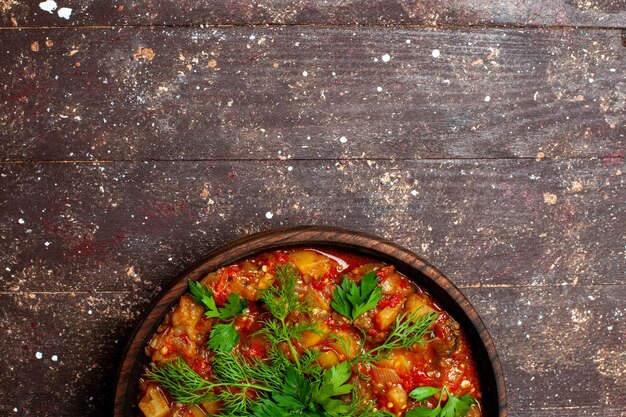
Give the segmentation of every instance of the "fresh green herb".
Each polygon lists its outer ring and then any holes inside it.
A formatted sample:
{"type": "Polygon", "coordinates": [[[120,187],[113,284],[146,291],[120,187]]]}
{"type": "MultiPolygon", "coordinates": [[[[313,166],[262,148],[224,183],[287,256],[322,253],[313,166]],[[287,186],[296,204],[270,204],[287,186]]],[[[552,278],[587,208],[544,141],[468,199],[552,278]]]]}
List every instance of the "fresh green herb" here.
{"type": "Polygon", "coordinates": [[[214,314],[213,317],[219,317],[219,315],[211,290],[208,289],[206,285],[196,281],[188,280],[188,286],[190,294],[193,301],[200,305],[204,306],[207,311],[206,315],[210,318],[209,313],[214,314]]]}
{"type": "Polygon", "coordinates": [[[298,370],[302,370],[299,356],[294,347],[292,340],[298,338],[306,331],[317,331],[316,327],[306,322],[302,322],[294,325],[290,325],[286,322],[286,318],[291,314],[296,313],[305,313],[309,309],[301,302],[295,289],[299,276],[295,268],[291,264],[276,267],[277,282],[261,292],[261,298],[274,318],[263,321],[264,327],[257,333],[266,337],[274,346],[285,341],[292,355],[298,370]]]}
{"type": "Polygon", "coordinates": [[[469,411],[471,407],[477,401],[468,394],[461,397],[454,396],[445,385],[441,388],[431,387],[420,387],[413,390],[409,395],[412,398],[417,401],[423,401],[439,393],[439,400],[437,406],[433,408],[422,406],[417,407],[410,410],[406,413],[406,417],[464,417],[469,411]],[[445,404],[442,408],[441,404],[444,392],[448,396],[445,404]]]}
{"type": "Polygon", "coordinates": [[[190,280],[188,283],[190,295],[193,301],[201,305],[206,309],[205,316],[208,318],[216,318],[222,320],[231,320],[231,323],[223,324],[223,323],[214,325],[210,333],[210,338],[208,344],[209,348],[219,351],[231,351],[239,342],[240,338],[239,334],[232,321],[237,316],[243,312],[248,306],[248,300],[242,298],[237,294],[231,293],[222,308],[218,308],[212,293],[204,284],[190,280]]]}
{"type": "Polygon", "coordinates": [[[356,415],[355,411],[362,408],[353,406],[336,397],[352,393],[353,386],[347,382],[351,376],[350,366],[346,361],[323,372],[320,379],[312,382],[305,377],[292,366],[286,369],[283,386],[269,397],[264,399],[252,408],[253,415],[259,417],[271,417],[291,415],[300,415],[326,417],[340,417],[356,415]]]}
{"type": "Polygon", "coordinates": [[[418,387],[411,391],[410,397],[419,402],[425,400],[429,398],[435,394],[441,391],[441,389],[434,387],[427,386],[425,387],[418,387]]]}
{"type": "Polygon", "coordinates": [[[360,285],[359,285],[345,277],[342,283],[334,289],[331,305],[336,311],[349,319],[353,322],[358,317],[364,313],[374,308],[382,298],[382,289],[377,283],[375,272],[372,271],[363,275],[360,285]]]}
{"type": "Polygon", "coordinates": [[[350,413],[350,406],[343,401],[334,397],[347,394],[352,391],[353,385],[347,383],[351,376],[351,365],[347,362],[343,362],[330,368],[323,373],[322,380],[313,386],[312,394],[312,398],[314,402],[321,405],[330,416],[341,416],[350,413]]]}
{"type": "Polygon", "coordinates": [[[239,343],[240,337],[239,333],[232,323],[225,324],[221,323],[213,326],[208,343],[208,347],[216,351],[229,352],[239,343]]]}
{"type": "Polygon", "coordinates": [[[276,271],[277,280],[269,287],[261,292],[261,299],[266,305],[270,313],[276,318],[282,321],[286,319],[289,314],[296,312],[306,312],[308,309],[301,302],[295,289],[299,276],[297,271],[293,265],[289,264],[277,266],[276,271]]]}
{"type": "MultiPolygon", "coordinates": [[[[240,354],[217,352],[213,362],[213,370],[216,382],[209,381],[201,377],[180,358],[174,361],[155,365],[147,372],[147,376],[161,385],[177,401],[190,404],[199,404],[206,401],[220,401],[223,405],[223,415],[251,415],[257,417],[299,415],[314,417],[352,417],[362,415],[370,416],[362,406],[353,402],[349,403],[339,397],[352,393],[353,386],[347,382],[352,375],[349,363],[345,362],[324,371],[319,378],[310,379],[298,370],[284,357],[277,361],[250,360],[245,358],[240,354]],[[256,396],[250,396],[248,390],[255,390],[256,396]]],[[[271,357],[282,355],[276,350],[271,357]]]]}
{"type": "Polygon", "coordinates": [[[219,318],[223,320],[227,320],[235,317],[243,312],[247,308],[248,304],[248,300],[240,297],[239,295],[232,293],[228,296],[226,303],[223,308],[219,309],[219,318]]]}
{"type": "Polygon", "coordinates": [[[190,280],[188,283],[190,294],[193,301],[201,305],[206,309],[205,316],[208,318],[217,318],[223,320],[227,320],[235,317],[244,311],[248,305],[248,301],[233,293],[229,295],[223,308],[218,308],[212,293],[204,284],[190,280]]]}
{"type": "Polygon", "coordinates": [[[437,318],[439,313],[435,312],[431,312],[423,315],[418,315],[414,313],[409,315],[405,314],[397,315],[394,327],[383,343],[367,351],[353,360],[353,363],[362,362],[375,362],[386,358],[391,351],[402,348],[409,348],[416,344],[424,344],[429,342],[423,338],[429,333],[437,318]]]}
{"type": "Polygon", "coordinates": [[[251,383],[244,379],[237,382],[229,383],[217,383],[211,382],[203,378],[194,371],[184,360],[179,357],[175,361],[163,363],[159,366],[155,365],[145,374],[151,379],[155,381],[168,391],[169,394],[179,402],[195,405],[210,400],[224,400],[224,396],[225,390],[220,393],[213,392],[214,388],[226,387],[244,389],[255,389],[263,391],[270,391],[271,389],[266,386],[251,383]]]}

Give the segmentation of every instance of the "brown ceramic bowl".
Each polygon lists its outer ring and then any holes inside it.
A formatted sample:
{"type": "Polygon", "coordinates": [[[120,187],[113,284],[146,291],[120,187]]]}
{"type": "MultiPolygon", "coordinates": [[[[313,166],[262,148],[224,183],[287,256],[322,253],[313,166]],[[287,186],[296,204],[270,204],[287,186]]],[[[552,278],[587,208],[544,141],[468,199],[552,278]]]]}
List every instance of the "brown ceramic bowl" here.
{"type": "Polygon", "coordinates": [[[144,351],[145,346],[169,310],[188,289],[188,280],[196,280],[221,267],[268,250],[303,246],[338,249],[374,258],[393,265],[416,283],[428,290],[443,308],[462,326],[469,340],[479,370],[482,388],[485,417],[504,417],[508,415],[503,371],[493,342],[483,322],[474,308],[457,287],[437,269],[410,251],[381,238],[335,227],[301,226],[280,229],[259,233],[240,239],[210,252],[198,265],[184,272],[166,289],[156,299],[135,331],[126,349],[118,372],[113,415],[117,417],[133,417],[137,415],[138,380],[147,361],[144,351]]]}

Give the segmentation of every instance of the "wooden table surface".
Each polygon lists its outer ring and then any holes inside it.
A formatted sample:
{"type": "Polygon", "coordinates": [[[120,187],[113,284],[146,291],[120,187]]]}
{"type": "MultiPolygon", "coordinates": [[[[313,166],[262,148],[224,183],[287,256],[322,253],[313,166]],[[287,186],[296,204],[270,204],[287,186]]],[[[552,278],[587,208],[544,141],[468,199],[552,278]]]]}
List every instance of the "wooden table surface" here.
{"type": "Polygon", "coordinates": [[[626,116],[626,2],[622,0],[442,0],[265,0],[150,1],[146,0],[0,0],[0,399],[1,416],[107,416],[110,412],[114,375],[124,344],[143,312],[165,284],[211,249],[245,234],[285,225],[334,224],[387,237],[427,258],[451,277],[477,308],[493,336],[505,370],[511,416],[626,416],[626,192],[624,188],[626,116]]]}

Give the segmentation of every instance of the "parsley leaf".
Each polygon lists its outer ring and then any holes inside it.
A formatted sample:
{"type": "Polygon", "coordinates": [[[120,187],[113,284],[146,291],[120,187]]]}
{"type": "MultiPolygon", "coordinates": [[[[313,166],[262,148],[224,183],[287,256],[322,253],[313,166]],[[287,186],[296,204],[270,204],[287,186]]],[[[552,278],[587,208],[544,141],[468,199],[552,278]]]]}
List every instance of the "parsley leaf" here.
{"type": "Polygon", "coordinates": [[[441,388],[429,387],[419,387],[410,392],[409,396],[417,401],[422,401],[427,399],[438,393],[442,396],[444,392],[447,394],[447,400],[444,406],[441,408],[441,398],[436,408],[430,408],[422,406],[411,409],[406,413],[406,417],[464,417],[469,411],[471,407],[477,400],[467,394],[461,397],[457,397],[450,393],[447,387],[445,386],[441,388]]]}
{"type": "Polygon", "coordinates": [[[210,338],[208,342],[208,347],[215,350],[223,352],[230,352],[238,343],[240,339],[239,333],[233,324],[218,324],[214,325],[210,333],[210,338]]]}
{"type": "Polygon", "coordinates": [[[206,317],[211,318],[219,318],[219,312],[212,294],[211,290],[208,289],[207,286],[199,282],[189,280],[188,284],[190,295],[193,301],[203,306],[207,310],[205,313],[206,317]]]}
{"type": "Polygon", "coordinates": [[[471,406],[477,401],[468,394],[461,397],[457,397],[449,393],[447,401],[441,412],[441,417],[462,417],[466,415],[469,411],[471,406]]]}
{"type": "Polygon", "coordinates": [[[296,411],[300,411],[305,409],[311,401],[311,384],[309,380],[305,378],[303,374],[299,373],[293,366],[289,366],[286,371],[284,383],[281,393],[273,393],[272,396],[278,405],[287,410],[296,411]]]}
{"type": "Polygon", "coordinates": [[[346,383],[352,374],[349,362],[343,362],[330,368],[323,373],[321,381],[313,386],[312,397],[313,401],[321,405],[330,416],[341,416],[350,412],[350,406],[340,399],[331,398],[336,396],[348,394],[352,391],[353,385],[346,383]]]}
{"type": "Polygon", "coordinates": [[[248,300],[240,297],[239,295],[231,293],[228,297],[226,302],[223,308],[219,309],[219,318],[225,320],[236,317],[238,315],[248,306],[248,300]]]}
{"type": "Polygon", "coordinates": [[[382,289],[377,283],[375,272],[371,271],[364,275],[359,285],[345,277],[342,283],[334,289],[331,305],[336,311],[353,321],[362,314],[374,308],[382,298],[382,289]]]}
{"type": "Polygon", "coordinates": [[[442,390],[439,388],[426,386],[424,387],[420,387],[416,388],[410,392],[409,396],[417,401],[421,401],[425,400],[429,398],[442,390]]]}
{"type": "Polygon", "coordinates": [[[248,306],[248,301],[242,298],[237,294],[231,293],[228,297],[226,302],[223,308],[218,308],[216,304],[211,290],[207,288],[207,286],[199,282],[189,280],[188,284],[190,295],[193,301],[201,305],[206,309],[205,316],[208,318],[216,318],[226,320],[236,317],[239,314],[248,306]]]}

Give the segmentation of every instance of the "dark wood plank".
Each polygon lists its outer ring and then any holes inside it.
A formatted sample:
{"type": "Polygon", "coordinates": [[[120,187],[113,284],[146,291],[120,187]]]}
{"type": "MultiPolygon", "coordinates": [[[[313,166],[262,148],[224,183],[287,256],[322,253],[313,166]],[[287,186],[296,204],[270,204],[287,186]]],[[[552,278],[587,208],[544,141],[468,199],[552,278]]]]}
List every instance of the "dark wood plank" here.
{"type": "Polygon", "coordinates": [[[595,160],[553,161],[518,160],[454,161],[247,161],[108,163],[0,164],[0,262],[3,278],[0,289],[10,291],[72,291],[129,290],[137,286],[152,290],[165,283],[184,267],[196,261],[211,248],[250,233],[283,225],[330,224],[358,229],[392,239],[430,260],[458,284],[469,286],[561,286],[623,283],[626,266],[623,250],[625,216],[623,162],[595,160]]]}
{"type": "Polygon", "coordinates": [[[621,387],[624,376],[623,364],[626,357],[624,338],[626,327],[624,322],[626,285],[603,287],[566,287],[543,289],[524,289],[502,288],[490,290],[484,289],[463,289],[476,307],[490,330],[502,361],[508,383],[508,395],[511,416],[563,416],[621,416],[626,410],[626,391],[621,387]]]}
{"type": "MultiPolygon", "coordinates": [[[[506,374],[509,392],[510,416],[621,416],[626,399],[620,387],[623,371],[620,367],[625,354],[622,336],[625,330],[623,320],[626,285],[613,286],[530,288],[468,288],[464,290],[481,314],[495,339],[506,374]]],[[[134,288],[126,293],[57,294],[53,293],[0,293],[0,326],[12,336],[0,342],[4,354],[0,356],[0,376],[4,385],[12,388],[0,390],[0,413],[6,415],[69,416],[110,416],[107,407],[121,347],[154,293],[133,283],[134,288]],[[46,380],[45,386],[56,388],[44,391],[35,381],[46,380]],[[37,359],[37,352],[42,353],[42,359],[37,359]]]]}
{"type": "Polygon", "coordinates": [[[455,30],[295,28],[145,29],[0,31],[0,53],[4,60],[0,73],[0,122],[3,126],[0,154],[4,160],[256,159],[373,158],[552,158],[593,156],[624,159],[624,93],[623,71],[626,61],[619,31],[539,30],[455,30]]]}
{"type": "Polygon", "coordinates": [[[398,24],[413,24],[429,26],[453,25],[580,26],[608,27],[623,26],[626,19],[626,9],[622,0],[590,1],[554,0],[493,2],[489,0],[448,0],[444,1],[422,0],[346,0],[329,2],[321,0],[295,0],[241,1],[229,0],[152,2],[147,0],[110,0],[94,2],[83,0],[58,1],[58,7],[68,7],[73,10],[68,20],[59,16],[58,9],[51,13],[39,7],[40,1],[4,0],[0,5],[0,24],[7,26],[125,25],[179,25],[224,24],[244,25],[259,24],[383,25],[398,24]]]}

